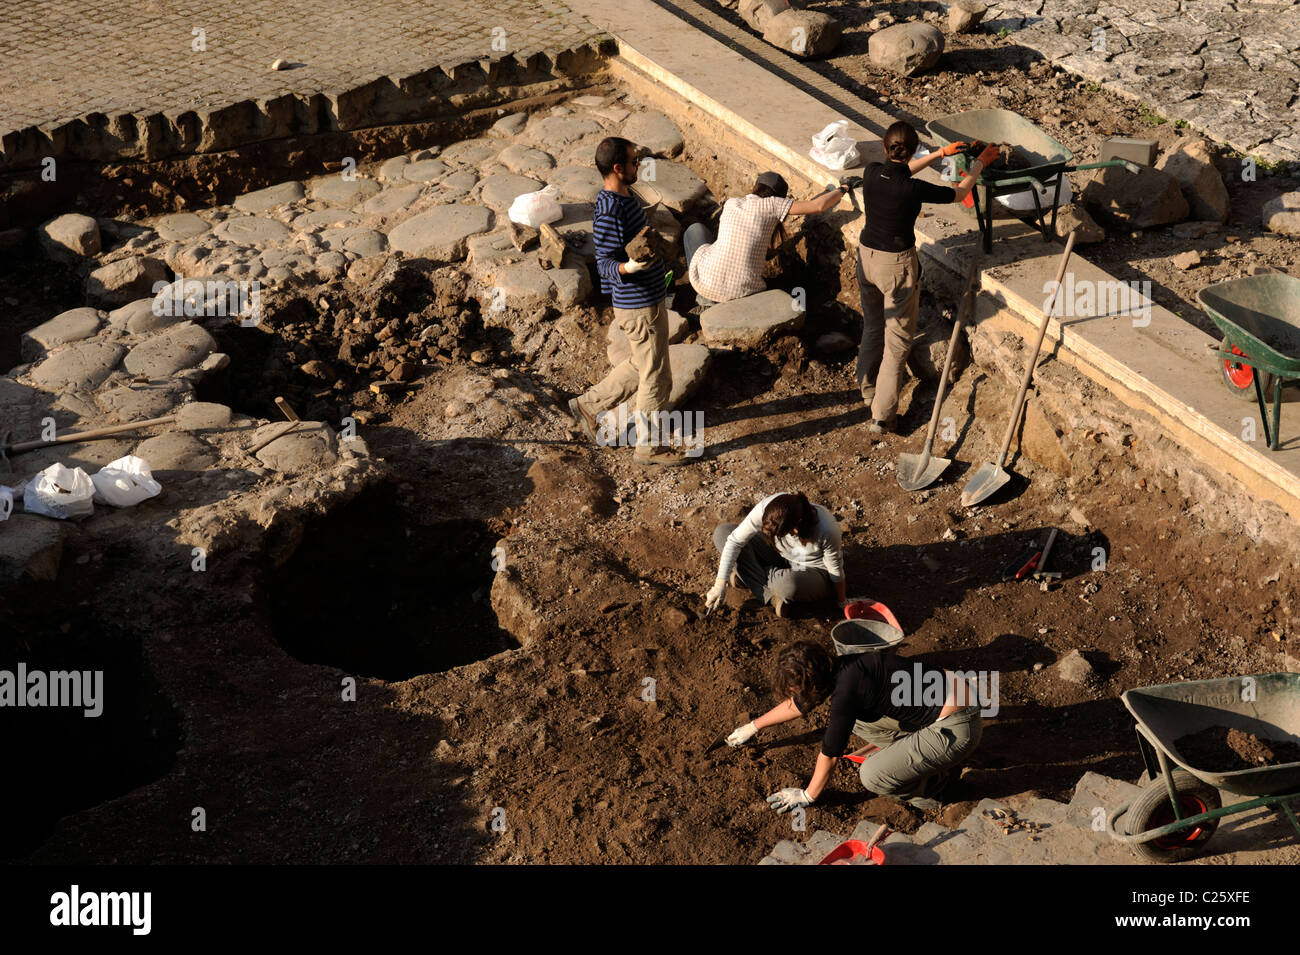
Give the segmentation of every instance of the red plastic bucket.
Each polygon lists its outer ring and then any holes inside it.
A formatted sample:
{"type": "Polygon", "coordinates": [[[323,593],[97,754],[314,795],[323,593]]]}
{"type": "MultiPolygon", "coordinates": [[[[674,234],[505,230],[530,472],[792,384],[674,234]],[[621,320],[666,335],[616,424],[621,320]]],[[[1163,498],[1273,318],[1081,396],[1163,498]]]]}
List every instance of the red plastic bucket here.
{"type": "Polygon", "coordinates": [[[861,840],[850,839],[840,844],[817,864],[822,865],[835,865],[866,864],[885,865],[885,854],[879,845],[872,848],[868,859],[866,851],[867,843],[861,840]]]}

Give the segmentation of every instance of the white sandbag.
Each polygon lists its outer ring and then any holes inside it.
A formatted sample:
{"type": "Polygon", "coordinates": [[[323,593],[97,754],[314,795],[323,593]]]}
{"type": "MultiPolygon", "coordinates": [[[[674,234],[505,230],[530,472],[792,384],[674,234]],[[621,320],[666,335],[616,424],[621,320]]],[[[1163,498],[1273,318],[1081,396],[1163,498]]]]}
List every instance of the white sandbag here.
{"type": "Polygon", "coordinates": [[[150,467],[146,461],[133,455],[128,455],[107,464],[91,478],[94,486],[94,502],[119,507],[133,506],[160,493],[162,485],[153,478],[150,467]]]}
{"type": "Polygon", "coordinates": [[[540,191],[522,194],[515,198],[508,212],[509,219],[514,223],[536,228],[545,223],[549,223],[559,220],[563,214],[558,198],[559,192],[558,188],[549,184],[540,191]]]}
{"type": "Polygon", "coordinates": [[[813,146],[809,154],[813,160],[832,170],[842,170],[855,167],[861,164],[855,140],[845,135],[849,125],[847,120],[839,120],[828,125],[820,132],[812,137],[813,146]]]}
{"type": "Polygon", "coordinates": [[[89,475],[80,468],[70,469],[59,463],[51,465],[42,471],[26,485],[23,498],[24,508],[26,512],[62,519],[74,519],[83,518],[93,513],[94,486],[89,475]]]}

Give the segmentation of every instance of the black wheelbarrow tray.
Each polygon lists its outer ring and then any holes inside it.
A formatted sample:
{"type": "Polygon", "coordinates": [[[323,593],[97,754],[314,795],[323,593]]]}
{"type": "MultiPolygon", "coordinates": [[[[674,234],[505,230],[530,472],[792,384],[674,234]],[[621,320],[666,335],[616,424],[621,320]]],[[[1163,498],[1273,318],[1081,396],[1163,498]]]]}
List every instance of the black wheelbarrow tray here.
{"type": "Polygon", "coordinates": [[[1222,282],[1201,290],[1196,298],[1223,334],[1223,342],[1214,353],[1222,363],[1223,378],[1230,391],[1248,401],[1252,394],[1258,404],[1269,450],[1278,450],[1282,388],[1300,380],[1300,279],[1287,274],[1267,273],[1222,282]],[[1271,430],[1264,397],[1272,385],[1273,410],[1271,430]]]}
{"type": "Polygon", "coordinates": [[[1176,740],[1209,728],[1237,729],[1261,737],[1300,744],[1300,673],[1274,673],[1159,685],[1129,690],[1121,698],[1135,720],[1137,735],[1148,778],[1140,795],[1109,813],[1105,825],[1111,838],[1132,845],[1140,857],[1157,862],[1179,862],[1201,853],[1223,817],[1265,807],[1280,806],[1299,837],[1300,823],[1289,803],[1300,798],[1300,761],[1225,772],[1212,772],[1197,767],[1177,749],[1176,740]],[[1219,790],[1251,798],[1226,808],[1222,807],[1219,790]],[[1118,822],[1127,815],[1122,832],[1118,822]]]}
{"type": "MultiPolygon", "coordinates": [[[[1014,170],[983,170],[979,183],[972,193],[977,221],[982,234],[984,252],[990,252],[992,247],[993,200],[1000,196],[1029,192],[1033,199],[1037,223],[1045,241],[1050,242],[1054,233],[1060,196],[1062,174],[1069,172],[1120,165],[1134,172],[1137,166],[1124,160],[1115,160],[1070,166],[1073,155],[1071,151],[1024,117],[1012,111],[1003,109],[983,109],[962,112],[938,118],[927,123],[926,127],[931,136],[941,143],[981,141],[992,144],[1008,143],[1030,162],[1029,168],[1014,170]],[[1038,192],[1038,186],[1046,190],[1053,182],[1050,224],[1047,219],[1038,192]]],[[[966,171],[972,159],[962,154],[957,154],[957,169],[966,171]]]]}

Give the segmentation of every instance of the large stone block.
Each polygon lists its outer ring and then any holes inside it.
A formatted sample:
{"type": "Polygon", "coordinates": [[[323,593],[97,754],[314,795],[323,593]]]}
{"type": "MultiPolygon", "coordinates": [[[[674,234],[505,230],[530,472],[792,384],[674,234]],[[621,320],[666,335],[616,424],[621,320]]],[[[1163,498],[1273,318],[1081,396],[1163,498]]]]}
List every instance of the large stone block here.
{"type": "Polygon", "coordinates": [[[392,249],[412,255],[419,255],[443,262],[457,261],[465,257],[467,239],[471,236],[490,231],[492,224],[492,212],[485,207],[465,204],[447,204],[409,218],[389,233],[389,244],[392,249]]]}
{"type": "Polygon", "coordinates": [[[143,296],[153,294],[155,283],[166,283],[170,277],[167,266],[157,259],[146,256],[130,256],[97,268],[88,275],[85,284],[85,293],[89,301],[103,307],[114,308],[125,305],[143,296]]]}
{"type": "Polygon", "coordinates": [[[126,349],[119,345],[97,340],[91,340],[72,343],[61,348],[32,369],[31,378],[34,384],[46,390],[88,391],[102,383],[121,361],[126,349]]]}
{"type": "Polygon", "coordinates": [[[236,198],[233,204],[236,209],[247,214],[256,214],[303,198],[305,194],[303,183],[296,181],[289,181],[244,194],[236,198]]]}
{"type": "Polygon", "coordinates": [[[710,307],[701,314],[701,329],[706,339],[712,344],[749,348],[760,347],[775,338],[798,330],[803,324],[806,312],[796,307],[798,303],[786,291],[774,289],[710,307]]]}
{"type": "Polygon", "coordinates": [[[769,43],[802,58],[814,58],[829,55],[837,46],[841,38],[841,26],[837,20],[824,12],[789,9],[771,18],[763,29],[763,39],[769,43]]]}
{"type": "Polygon", "coordinates": [[[20,342],[23,361],[33,361],[43,353],[59,345],[89,338],[99,330],[102,314],[96,309],[87,307],[68,310],[24,333],[20,342]]]}
{"type": "Polygon", "coordinates": [[[133,348],[127,355],[123,363],[128,373],[149,378],[162,378],[196,366],[216,349],[216,342],[208,332],[194,323],[189,321],[178,324],[133,348]]]}
{"type": "Polygon", "coordinates": [[[651,109],[632,114],[623,125],[620,135],[634,143],[643,147],[656,156],[669,157],[677,155],[684,148],[684,139],[681,131],[675,122],[663,113],[651,109]]]}
{"type": "Polygon", "coordinates": [[[83,258],[97,255],[101,250],[101,238],[98,224],[93,217],[77,214],[64,214],[41,225],[37,231],[38,242],[49,258],[74,265],[83,258]]]}

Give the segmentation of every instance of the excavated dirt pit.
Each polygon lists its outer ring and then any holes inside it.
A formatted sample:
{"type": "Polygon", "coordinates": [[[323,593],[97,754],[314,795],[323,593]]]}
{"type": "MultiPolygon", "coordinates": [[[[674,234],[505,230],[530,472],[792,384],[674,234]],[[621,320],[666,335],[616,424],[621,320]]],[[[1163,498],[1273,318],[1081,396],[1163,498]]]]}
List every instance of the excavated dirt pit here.
{"type": "Polygon", "coordinates": [[[398,681],[472,662],[518,645],[498,624],[488,599],[493,577],[493,549],[498,536],[482,521],[460,519],[424,526],[396,502],[396,488],[389,487],[370,492],[307,527],[293,557],[266,577],[265,586],[277,643],[296,659],[387,681],[398,681]],[[322,582],[333,580],[337,586],[321,600],[322,582]]]}
{"type": "MultiPolygon", "coordinates": [[[[853,379],[854,289],[842,285],[838,228],[812,224],[784,252],[785,284],[806,283],[814,293],[805,330],[754,353],[718,353],[689,408],[704,415],[706,447],[699,461],[674,472],[637,469],[627,448],[594,448],[571,432],[563,401],[604,374],[608,302],[566,309],[486,311],[459,270],[407,260],[357,281],[295,282],[269,296],[261,327],[220,332],[231,366],[203,382],[197,396],[278,421],[275,396],[338,427],[347,416],[387,471],[383,480],[345,506],[263,527],[237,525],[201,574],[172,574],[161,588],[155,564],[134,558],[173,539],[148,513],[123,535],[96,581],[95,620],[148,621],[132,632],[178,717],[157,729],[168,745],[138,746],[135,775],[79,769],[75,798],[42,811],[59,825],[17,853],[34,862],[755,862],[792,830],[766,807],[765,794],[808,781],[822,724],[817,717],[762,734],[757,747],[703,754],[710,742],[775,704],[768,676],[778,648],[797,638],[828,640],[837,609],[816,605],[785,621],[732,590],[721,612],[699,616],[716,564],[711,532],[775,490],[802,489],[842,521],[850,592],[885,600],[909,634],[902,653],[955,669],[997,671],[1000,708],[940,820],[955,823],[976,799],[1030,792],[1064,799],[1087,770],[1132,779],[1143,769],[1119,694],[1128,687],[1294,666],[1300,587],[1290,547],[1251,541],[1233,515],[1273,520],[1187,465],[1178,448],[1151,433],[1068,368],[1048,358],[1035,379],[1059,458],[1018,435],[1011,487],[979,509],[960,508],[959,491],[977,464],[995,457],[1013,387],[1005,370],[1022,346],[981,340],[944,406],[955,428],[935,449],[956,462],[930,490],[907,494],[895,482],[898,453],[917,450],[933,401],[932,359],[941,357],[954,302],[924,293],[918,367],[928,378],[906,387],[897,436],[872,437],[853,379]],[[1048,526],[1061,527],[1052,560],[1064,577],[1049,587],[1001,579],[1006,565],[1048,526]],[[367,384],[392,378],[404,361],[419,367],[405,387],[375,394],[367,384]],[[195,803],[207,806],[214,826],[199,840],[184,822],[195,803]],[[187,742],[170,773],[165,760],[180,724],[187,742]],[[1105,424],[1076,425],[1077,411],[1110,415],[1105,424]],[[1056,665],[1077,649],[1084,672],[1056,665]],[[849,344],[818,339],[838,330],[849,344]]],[[[927,817],[888,798],[871,798],[846,765],[809,816],[809,827],[847,832],[866,816],[911,831],[927,817]]],[[[692,133],[683,156],[719,198],[742,190],[754,173],[692,133]]],[[[46,601],[24,609],[23,631],[93,638],[97,626],[46,601]]],[[[81,568],[107,547],[92,525],[65,552],[65,568],[81,568]]],[[[69,572],[56,592],[73,593],[85,583],[69,572]]],[[[176,529],[190,532],[199,519],[177,512],[176,529]]],[[[676,307],[687,313],[693,297],[679,285],[676,307]]]]}

